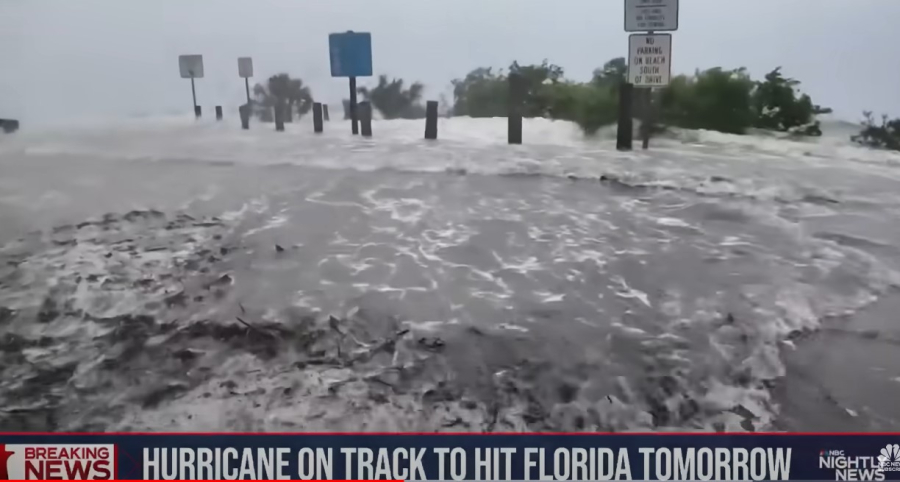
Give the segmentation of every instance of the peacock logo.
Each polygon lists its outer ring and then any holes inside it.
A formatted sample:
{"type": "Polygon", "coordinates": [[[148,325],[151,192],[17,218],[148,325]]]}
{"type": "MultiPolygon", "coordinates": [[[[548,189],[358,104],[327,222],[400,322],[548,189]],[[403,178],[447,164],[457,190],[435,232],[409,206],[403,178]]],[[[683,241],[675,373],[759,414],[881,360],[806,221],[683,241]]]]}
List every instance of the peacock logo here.
{"type": "Polygon", "coordinates": [[[884,471],[900,471],[900,444],[889,444],[884,448],[882,448],[878,456],[879,466],[884,471]]]}

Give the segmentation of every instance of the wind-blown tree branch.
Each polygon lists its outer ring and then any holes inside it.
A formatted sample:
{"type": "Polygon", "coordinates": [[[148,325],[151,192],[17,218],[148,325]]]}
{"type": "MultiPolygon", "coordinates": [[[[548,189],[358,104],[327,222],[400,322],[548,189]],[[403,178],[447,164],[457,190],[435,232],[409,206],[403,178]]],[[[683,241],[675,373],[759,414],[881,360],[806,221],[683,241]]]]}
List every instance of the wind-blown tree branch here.
{"type": "Polygon", "coordinates": [[[304,85],[301,79],[292,79],[288,74],[283,73],[271,76],[265,84],[256,84],[253,89],[254,99],[253,105],[254,112],[262,122],[273,122],[273,108],[277,105],[296,110],[301,117],[307,113],[312,107],[313,99],[310,89],[304,85]]]}
{"type": "Polygon", "coordinates": [[[369,88],[364,86],[357,89],[363,100],[369,101],[380,112],[384,119],[417,119],[425,117],[425,108],[420,103],[424,87],[420,82],[413,82],[408,88],[404,88],[404,80],[395,78],[389,81],[387,75],[380,75],[376,87],[369,88]]]}

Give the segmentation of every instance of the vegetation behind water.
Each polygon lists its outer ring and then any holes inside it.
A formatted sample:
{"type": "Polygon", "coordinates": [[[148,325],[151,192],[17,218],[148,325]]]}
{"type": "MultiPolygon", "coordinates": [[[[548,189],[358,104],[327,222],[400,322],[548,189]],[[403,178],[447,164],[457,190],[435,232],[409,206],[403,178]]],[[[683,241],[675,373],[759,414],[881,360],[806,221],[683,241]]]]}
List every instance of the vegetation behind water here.
{"type": "MultiPolygon", "coordinates": [[[[815,105],[810,97],[799,90],[800,82],[783,76],[778,67],[759,81],[752,80],[744,68],[730,70],[718,67],[672,78],[669,86],[653,91],[652,100],[658,121],[664,125],[696,129],[705,129],[742,134],[752,127],[806,135],[822,135],[815,115],[831,111],[815,105]]],[[[524,115],[570,120],[578,123],[586,133],[591,134],[604,125],[615,124],[617,117],[619,87],[625,80],[628,68],[624,58],[615,58],[595,71],[591,81],[582,82],[566,79],[562,68],[546,61],[539,65],[521,66],[514,62],[507,71],[482,68],[474,69],[465,77],[454,81],[454,114],[476,117],[506,116],[508,74],[516,73],[522,76],[524,84],[524,115]]],[[[642,117],[645,104],[644,91],[637,89],[635,93],[635,114],[642,117]]]]}
{"type": "MultiPolygon", "coordinates": [[[[639,118],[651,112],[655,122],[663,128],[668,126],[743,134],[752,128],[783,132],[801,136],[818,136],[822,134],[817,115],[832,112],[816,104],[809,95],[802,92],[800,81],[784,76],[779,66],[757,81],[744,68],[730,69],[716,67],[673,77],[667,87],[654,90],[648,100],[643,89],[635,89],[633,112],[639,118]],[[653,108],[646,111],[649,100],[653,108]]],[[[614,58],[595,71],[587,83],[566,78],[563,67],[545,61],[540,64],[524,65],[514,62],[506,70],[479,66],[464,77],[453,80],[453,102],[447,109],[452,115],[476,117],[507,117],[511,74],[517,74],[522,99],[521,110],[524,117],[542,117],[576,122],[587,135],[617,122],[620,86],[625,82],[628,67],[625,58],[614,58]]],[[[374,86],[361,86],[358,90],[361,100],[369,101],[384,119],[415,119],[424,117],[423,84],[416,82],[407,84],[404,80],[380,75],[374,86]]],[[[313,94],[301,79],[292,79],[288,74],[279,74],[254,87],[254,112],[263,122],[271,122],[273,106],[283,105],[302,116],[311,109],[313,94]]],[[[883,118],[879,125],[868,111],[860,133],[852,138],[865,146],[900,150],[900,119],[883,118]]]]}

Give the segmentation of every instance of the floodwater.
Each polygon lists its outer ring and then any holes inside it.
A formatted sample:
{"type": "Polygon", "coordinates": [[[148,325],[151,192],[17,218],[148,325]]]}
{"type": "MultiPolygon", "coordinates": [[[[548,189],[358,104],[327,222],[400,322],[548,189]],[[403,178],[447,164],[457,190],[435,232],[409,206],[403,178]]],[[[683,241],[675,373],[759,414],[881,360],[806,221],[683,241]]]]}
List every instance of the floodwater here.
{"type": "Polygon", "coordinates": [[[159,117],[28,132],[0,139],[0,430],[343,431],[751,431],[900,430],[900,290],[900,155],[851,146],[851,126],[831,121],[823,139],[799,141],[768,136],[679,131],[657,140],[649,152],[617,153],[611,130],[585,140],[571,123],[526,119],[523,147],[505,145],[505,119],[441,119],[439,142],[423,141],[424,121],[378,121],[372,139],[353,138],[346,122],[330,122],[318,137],[306,118],[279,134],[266,124],[242,132],[236,122],[159,117]]]}

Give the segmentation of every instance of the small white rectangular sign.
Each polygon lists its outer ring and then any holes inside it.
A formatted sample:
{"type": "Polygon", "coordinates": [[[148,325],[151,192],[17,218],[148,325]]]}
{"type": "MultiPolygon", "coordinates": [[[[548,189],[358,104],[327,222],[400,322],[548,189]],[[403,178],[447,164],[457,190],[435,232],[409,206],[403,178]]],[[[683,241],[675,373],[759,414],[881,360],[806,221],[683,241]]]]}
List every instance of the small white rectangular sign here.
{"type": "Polygon", "coordinates": [[[238,57],[238,63],[239,77],[244,78],[248,78],[253,77],[253,65],[251,57],[238,57]]]}
{"type": "Polygon", "coordinates": [[[648,31],[673,31],[678,30],[679,12],[679,0],[625,0],[625,31],[629,32],[648,31]]]}
{"type": "Polygon", "coordinates": [[[203,65],[203,60],[202,55],[179,55],[179,62],[180,74],[182,78],[203,78],[204,74],[203,65]]]}
{"type": "Polygon", "coordinates": [[[629,38],[629,49],[628,72],[629,82],[636,87],[661,87],[669,84],[671,75],[671,66],[672,36],[668,34],[632,34],[629,38]]]}

